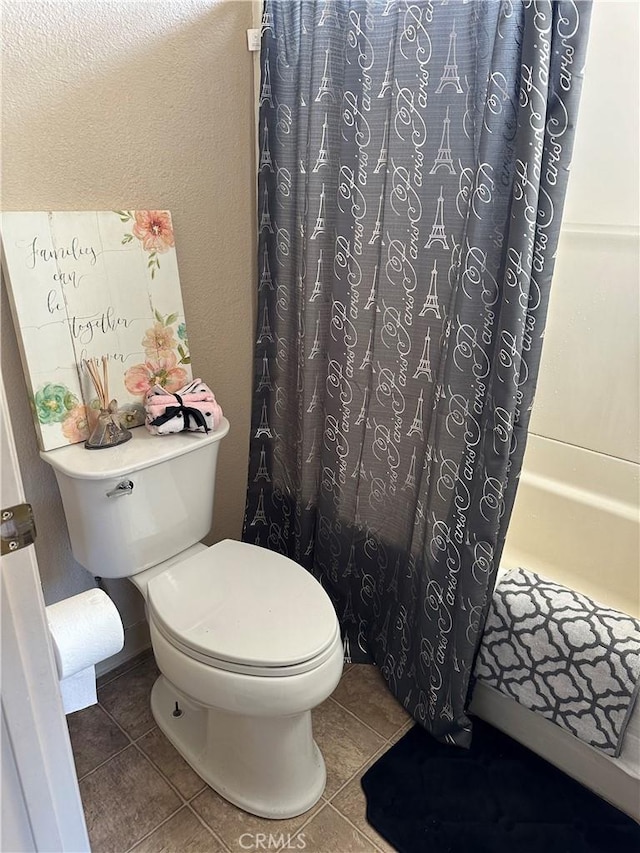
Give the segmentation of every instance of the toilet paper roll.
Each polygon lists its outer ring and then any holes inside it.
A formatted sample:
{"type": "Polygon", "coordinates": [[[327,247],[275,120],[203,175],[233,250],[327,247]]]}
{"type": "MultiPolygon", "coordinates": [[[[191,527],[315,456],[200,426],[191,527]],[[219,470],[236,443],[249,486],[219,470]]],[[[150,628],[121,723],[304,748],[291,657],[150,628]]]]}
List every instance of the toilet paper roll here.
{"type": "Polygon", "coordinates": [[[60,680],[60,690],[63,703],[64,713],[67,714],[86,708],[97,703],[97,696],[95,672],[95,667],[92,666],[64,679],[60,680]]]}
{"type": "Polygon", "coordinates": [[[124,642],[124,631],[118,611],[109,597],[101,589],[92,589],[49,606],[45,610],[53,645],[59,679],[63,680],[75,675],[121,650],[124,642]]]}

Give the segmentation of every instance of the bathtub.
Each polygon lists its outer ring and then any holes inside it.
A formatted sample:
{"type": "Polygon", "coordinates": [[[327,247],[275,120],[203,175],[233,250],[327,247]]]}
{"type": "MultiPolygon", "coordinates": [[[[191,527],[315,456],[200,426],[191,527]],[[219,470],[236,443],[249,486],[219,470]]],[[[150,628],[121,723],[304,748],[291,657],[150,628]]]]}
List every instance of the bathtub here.
{"type": "Polygon", "coordinates": [[[521,566],[581,592],[599,602],[633,616],[640,617],[640,466],[636,463],[531,434],[529,439],[519,486],[501,562],[507,568],[521,566]]]}
{"type": "Polygon", "coordinates": [[[580,740],[567,731],[490,686],[477,681],[474,691],[470,711],[528,748],[640,823],[640,703],[636,703],[625,733],[621,755],[617,758],[613,758],[580,740]]]}
{"type": "MultiPolygon", "coordinates": [[[[640,527],[638,465],[531,434],[499,573],[521,566],[585,594],[608,606],[637,617],[640,613],[640,527]]],[[[608,756],[488,685],[478,682],[474,690],[470,711],[532,750],[640,823],[640,701],[636,702],[624,739],[621,755],[617,759],[608,756]]]]}

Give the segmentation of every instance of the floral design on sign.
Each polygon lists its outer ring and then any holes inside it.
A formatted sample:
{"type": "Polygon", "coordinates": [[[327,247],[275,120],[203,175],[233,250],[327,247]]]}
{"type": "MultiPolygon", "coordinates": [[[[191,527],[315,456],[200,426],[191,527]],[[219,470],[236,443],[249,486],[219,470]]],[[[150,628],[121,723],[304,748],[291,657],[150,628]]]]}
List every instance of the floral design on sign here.
{"type": "Polygon", "coordinates": [[[176,332],[172,327],[178,320],[178,313],[172,313],[164,317],[156,309],[154,313],[155,321],[154,325],[147,329],[141,342],[146,356],[145,362],[137,364],[127,370],[124,376],[125,386],[130,394],[144,396],[155,383],[171,392],[176,391],[188,381],[188,374],[180,365],[190,365],[190,359],[185,324],[181,322],[177,329],[178,341],[175,336],[176,332]]]}
{"type": "Polygon", "coordinates": [[[84,441],[89,437],[91,431],[90,424],[89,410],[85,405],[79,404],[68,412],[67,416],[62,423],[62,430],[65,437],[72,443],[84,441]]]}
{"type": "Polygon", "coordinates": [[[158,254],[162,254],[175,247],[175,242],[171,217],[168,211],[153,210],[143,211],[126,211],[120,210],[116,212],[123,223],[134,222],[131,233],[125,234],[122,240],[122,244],[131,243],[135,237],[140,240],[145,251],[149,253],[147,266],[153,280],[156,271],[160,269],[158,254]]]}
{"type": "Polygon", "coordinates": [[[72,443],[84,440],[88,437],[89,429],[87,411],[86,407],[78,401],[77,397],[63,384],[50,382],[38,389],[33,398],[33,405],[38,422],[43,425],[60,424],[65,437],[72,443]]]}
{"type": "Polygon", "coordinates": [[[14,323],[23,351],[29,400],[40,448],[45,451],[84,441],[95,425],[99,408],[89,376],[83,369],[83,362],[109,360],[110,400],[117,400],[119,418],[126,429],[144,424],[145,414],[141,395],[152,381],[171,389],[189,381],[192,377],[178,269],[174,228],[170,211],[125,209],[101,211],[36,211],[0,213],[3,249],[7,267],[14,323]]]}
{"type": "Polygon", "coordinates": [[[47,383],[35,393],[34,400],[36,415],[40,424],[62,423],[78,403],[77,397],[64,385],[55,383],[47,383]]]}
{"type": "Polygon", "coordinates": [[[191,362],[189,351],[188,337],[186,331],[186,327],[185,323],[180,323],[177,329],[177,333],[182,343],[177,345],[177,350],[181,357],[180,364],[190,364],[191,362]]]}

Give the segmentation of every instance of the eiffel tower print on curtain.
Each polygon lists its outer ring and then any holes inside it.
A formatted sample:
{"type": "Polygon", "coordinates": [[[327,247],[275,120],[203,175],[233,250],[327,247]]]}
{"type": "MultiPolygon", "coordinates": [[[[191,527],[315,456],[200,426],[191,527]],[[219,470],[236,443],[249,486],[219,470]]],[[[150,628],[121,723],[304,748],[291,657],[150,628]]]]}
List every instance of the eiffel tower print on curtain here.
{"type": "Polygon", "coordinates": [[[317,264],[316,276],[312,292],[308,302],[314,302],[322,293],[323,269],[323,249],[320,249],[317,264]]]}
{"type": "Polygon", "coordinates": [[[437,201],[437,205],[436,212],[432,228],[424,248],[430,248],[435,243],[440,243],[444,249],[448,249],[449,247],[444,224],[444,202],[443,187],[441,186],[439,195],[437,201]]]}
{"type": "Polygon", "coordinates": [[[264,0],[256,166],[258,237],[250,459],[244,538],[296,559],[322,583],[341,619],[345,654],[355,661],[374,661],[405,708],[436,737],[467,747],[471,725],[464,712],[469,678],[520,468],[539,358],[584,57],[582,30],[588,2],[507,3],[453,0],[264,0]],[[511,257],[533,257],[540,271],[518,270],[523,293],[540,293],[539,307],[514,294],[506,281],[511,257]],[[571,119],[559,137],[552,122],[532,122],[532,110],[571,119]],[[491,413],[499,405],[512,441],[497,442],[491,413]],[[512,336],[511,361],[528,369],[518,374],[500,356],[502,331],[512,336]],[[482,542],[493,552],[480,572],[470,542],[482,542]],[[525,65],[537,90],[519,98],[525,65]],[[545,219],[544,233],[523,223],[530,212],[545,219]],[[416,600],[433,579],[442,593],[416,600]],[[532,185],[524,194],[518,171],[524,169],[532,185]],[[499,79],[500,111],[489,87],[499,79]],[[430,685],[442,676],[442,689],[430,692],[430,685]],[[550,183],[550,162],[558,183],[550,183]]]}
{"type": "Polygon", "coordinates": [[[266,287],[273,291],[274,287],[269,262],[267,246],[265,244],[263,251],[263,259],[259,285],[259,291],[266,287]]]}
{"type": "Polygon", "coordinates": [[[259,463],[254,480],[256,482],[261,479],[271,482],[271,478],[269,472],[266,461],[266,450],[263,444],[261,448],[259,463]]]}
{"type": "Polygon", "coordinates": [[[331,57],[330,48],[327,48],[325,52],[325,56],[323,72],[320,84],[315,98],[315,102],[319,103],[326,97],[333,102],[337,101],[334,89],[333,79],[331,69],[331,57]]]}
{"type": "Polygon", "coordinates": [[[318,212],[314,228],[310,239],[315,240],[320,234],[324,234],[325,230],[326,204],[325,186],[323,182],[319,200],[318,212]]]}
{"type": "Polygon", "coordinates": [[[326,112],[322,128],[322,136],[317,158],[313,169],[313,173],[317,173],[321,167],[328,166],[330,159],[327,137],[328,127],[328,115],[326,112]]]}
{"type": "Polygon", "coordinates": [[[456,54],[456,44],[457,36],[455,28],[455,20],[454,18],[449,40],[448,53],[441,78],[435,94],[440,94],[448,86],[453,86],[458,94],[462,94],[463,90],[460,84],[456,54]]]}
{"type": "Polygon", "coordinates": [[[437,319],[441,319],[437,293],[437,278],[438,274],[437,269],[437,261],[434,257],[434,262],[433,269],[431,270],[429,287],[425,301],[419,316],[424,316],[429,312],[433,313],[437,319]]]}
{"type": "Polygon", "coordinates": [[[442,136],[439,148],[433,165],[429,173],[431,175],[435,174],[440,167],[446,167],[451,175],[455,175],[456,172],[451,154],[450,139],[450,129],[449,106],[447,106],[445,118],[443,124],[442,136]]]}

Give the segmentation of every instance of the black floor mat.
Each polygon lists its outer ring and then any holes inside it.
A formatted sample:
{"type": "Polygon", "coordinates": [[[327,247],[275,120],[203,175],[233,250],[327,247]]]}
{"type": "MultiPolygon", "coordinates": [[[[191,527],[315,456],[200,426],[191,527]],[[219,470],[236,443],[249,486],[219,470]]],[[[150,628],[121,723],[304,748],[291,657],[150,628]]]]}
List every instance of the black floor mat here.
{"type": "Polygon", "coordinates": [[[375,763],[363,777],[362,784],[367,800],[367,818],[370,824],[401,853],[640,853],[640,826],[628,817],[517,742],[482,721],[474,720],[473,744],[469,750],[442,745],[417,725],[375,763]]]}

